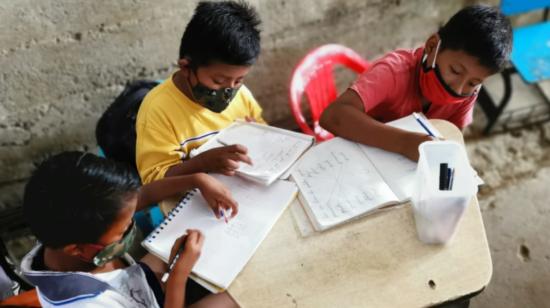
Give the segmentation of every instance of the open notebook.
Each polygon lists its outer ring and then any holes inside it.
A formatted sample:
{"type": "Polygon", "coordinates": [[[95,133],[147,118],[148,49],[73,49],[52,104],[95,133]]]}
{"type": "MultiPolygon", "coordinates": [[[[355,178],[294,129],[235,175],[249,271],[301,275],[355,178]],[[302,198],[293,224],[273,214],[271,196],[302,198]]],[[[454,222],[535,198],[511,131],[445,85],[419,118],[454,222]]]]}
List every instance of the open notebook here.
{"type": "MultiPolygon", "coordinates": [[[[299,197],[305,211],[316,230],[321,231],[385,206],[404,202],[411,197],[414,181],[415,172],[417,164],[403,156],[336,137],[315,146],[302,156],[292,169],[292,177],[300,189],[299,197]]],[[[386,124],[396,127],[425,134],[426,132],[416,119],[411,115],[386,124]]],[[[437,137],[442,136],[424,117],[423,122],[437,137]]]]}
{"type": "Polygon", "coordinates": [[[198,229],[205,235],[205,239],[200,258],[192,270],[192,278],[210,290],[214,292],[226,289],[247,263],[287,206],[295,197],[297,190],[295,183],[284,181],[277,181],[268,187],[236,177],[228,177],[221,175],[212,175],[226,185],[239,205],[239,213],[227,223],[216,218],[199,191],[193,191],[188,194],[167,217],[165,221],[141,243],[150,252],[167,262],[174,241],[180,236],[184,234],[186,229],[198,229]]]}
{"type": "Polygon", "coordinates": [[[264,185],[269,185],[284,174],[307,149],[312,146],[315,139],[311,136],[283,129],[261,124],[241,121],[236,121],[229,127],[221,131],[214,137],[190,154],[194,156],[207,150],[225,145],[238,144],[242,144],[248,148],[248,154],[254,164],[252,166],[242,162],[236,174],[264,185]]]}

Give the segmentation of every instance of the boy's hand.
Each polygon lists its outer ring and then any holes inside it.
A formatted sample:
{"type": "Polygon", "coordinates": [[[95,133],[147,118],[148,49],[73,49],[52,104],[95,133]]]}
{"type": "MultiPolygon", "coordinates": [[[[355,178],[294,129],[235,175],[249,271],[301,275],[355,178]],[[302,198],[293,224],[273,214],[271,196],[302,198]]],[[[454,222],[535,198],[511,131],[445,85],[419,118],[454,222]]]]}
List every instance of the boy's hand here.
{"type": "Polygon", "coordinates": [[[421,143],[429,141],[437,140],[436,139],[428,135],[420,133],[414,133],[410,133],[405,136],[407,137],[402,139],[402,146],[403,144],[402,150],[400,154],[405,156],[411,160],[417,162],[419,158],[419,151],[418,149],[421,143]]]}
{"type": "Polygon", "coordinates": [[[250,116],[245,116],[245,121],[251,123],[255,123],[257,122],[256,119],[250,116]]]}
{"type": "Polygon", "coordinates": [[[250,158],[247,154],[247,148],[242,145],[236,144],[211,149],[200,154],[196,158],[200,160],[203,172],[211,172],[220,173],[229,176],[233,176],[239,167],[239,162],[244,162],[252,166],[252,162],[250,158]]]}
{"type": "Polygon", "coordinates": [[[174,258],[176,253],[181,245],[185,245],[183,251],[180,255],[172,272],[169,279],[176,276],[181,275],[186,277],[190,274],[192,269],[199,257],[204,241],[204,237],[199,230],[190,229],[187,230],[187,234],[177,239],[174,244],[171,251],[170,262],[174,258]]]}
{"type": "Polygon", "coordinates": [[[201,192],[206,201],[213,211],[215,215],[219,219],[220,217],[220,210],[231,210],[231,218],[235,216],[238,212],[238,206],[237,202],[233,199],[230,191],[220,182],[214,178],[206,174],[200,174],[197,182],[197,186],[201,192]]]}

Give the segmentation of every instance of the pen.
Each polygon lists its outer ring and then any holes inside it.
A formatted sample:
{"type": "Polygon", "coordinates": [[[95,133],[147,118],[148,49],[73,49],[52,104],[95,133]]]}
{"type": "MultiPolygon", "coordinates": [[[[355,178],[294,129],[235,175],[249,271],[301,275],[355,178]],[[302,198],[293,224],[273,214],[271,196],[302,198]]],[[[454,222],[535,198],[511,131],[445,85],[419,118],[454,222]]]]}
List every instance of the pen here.
{"type": "Polygon", "coordinates": [[[230,144],[219,138],[216,140],[216,141],[222,145],[225,146],[229,146],[230,144]]]}
{"type": "Polygon", "coordinates": [[[164,273],[161,279],[161,282],[164,283],[168,280],[170,273],[171,272],[184,249],[185,244],[185,240],[178,249],[172,261],[169,266],[168,271],[164,273]]]}
{"type": "Polygon", "coordinates": [[[452,184],[450,184],[452,180],[452,168],[447,168],[447,177],[446,181],[445,190],[450,190],[450,185],[452,184]]]}
{"type": "Polygon", "coordinates": [[[451,168],[450,171],[450,177],[449,181],[448,190],[452,190],[453,186],[454,178],[455,168],[451,168]]]}
{"type": "Polygon", "coordinates": [[[416,120],[423,128],[428,134],[430,136],[436,138],[436,137],[430,130],[427,125],[423,122],[421,117],[415,112],[413,114],[416,120]]]}
{"type": "Polygon", "coordinates": [[[228,223],[227,214],[226,210],[222,208],[222,209],[219,210],[220,216],[223,217],[226,224],[228,223]]]}

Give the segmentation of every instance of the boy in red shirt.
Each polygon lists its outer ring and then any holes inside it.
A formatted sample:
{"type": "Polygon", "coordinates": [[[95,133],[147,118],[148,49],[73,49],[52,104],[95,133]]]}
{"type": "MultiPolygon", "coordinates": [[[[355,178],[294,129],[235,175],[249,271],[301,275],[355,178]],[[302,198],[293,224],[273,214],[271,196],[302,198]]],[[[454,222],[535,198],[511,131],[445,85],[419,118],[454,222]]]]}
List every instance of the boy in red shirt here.
{"type": "Polygon", "coordinates": [[[414,50],[397,50],[389,53],[373,63],[366,72],[359,76],[355,83],[324,111],[320,120],[320,125],[336,135],[358,142],[401,154],[414,161],[418,159],[418,146],[423,142],[431,140],[430,136],[406,131],[383,124],[415,112],[423,112],[430,119],[443,119],[451,122],[462,129],[472,122],[473,107],[483,80],[501,70],[508,60],[512,44],[512,29],[508,20],[497,8],[480,5],[475,5],[460,10],[436,33],[430,36],[425,45],[414,50]]]}

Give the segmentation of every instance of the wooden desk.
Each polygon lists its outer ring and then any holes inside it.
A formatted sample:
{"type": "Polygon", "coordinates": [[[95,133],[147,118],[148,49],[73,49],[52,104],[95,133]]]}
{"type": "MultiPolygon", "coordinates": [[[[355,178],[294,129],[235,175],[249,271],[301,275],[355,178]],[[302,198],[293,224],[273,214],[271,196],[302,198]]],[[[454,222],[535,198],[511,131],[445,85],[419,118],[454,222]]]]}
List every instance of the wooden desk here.
{"type": "MultiPolygon", "coordinates": [[[[411,204],[368,216],[327,231],[303,237],[289,208],[284,213],[247,265],[227,291],[243,307],[421,307],[438,304],[480,291],[489,283],[492,273],[492,263],[486,235],[477,199],[473,199],[459,225],[457,233],[451,243],[446,246],[433,246],[424,244],[417,239],[411,204]]],[[[463,142],[461,131],[448,122],[440,120],[430,120],[447,139],[463,142]]],[[[165,213],[174,206],[177,199],[164,202],[160,205],[165,213]]]]}
{"type": "MultiPolygon", "coordinates": [[[[478,202],[475,198],[466,211],[453,242],[446,246],[432,246],[421,243],[417,238],[412,209],[409,205],[365,217],[337,228],[306,237],[302,236],[289,209],[286,210],[248,264],[230,287],[228,291],[242,307],[418,307],[441,303],[482,290],[489,283],[492,272],[492,262],[478,202]]],[[[460,130],[446,122],[437,120],[432,122],[447,139],[462,141],[460,130]]]]}

